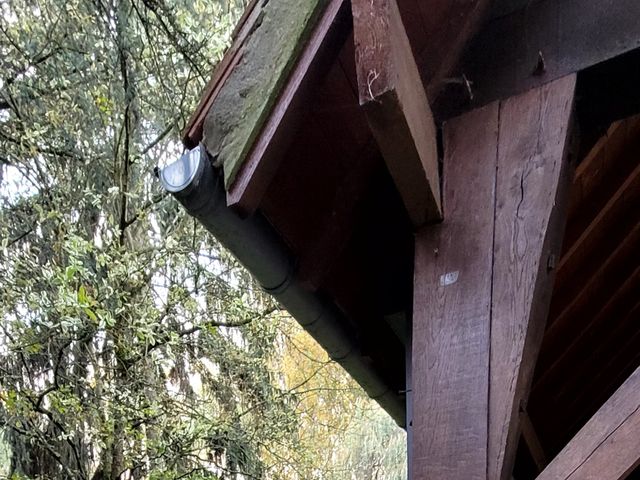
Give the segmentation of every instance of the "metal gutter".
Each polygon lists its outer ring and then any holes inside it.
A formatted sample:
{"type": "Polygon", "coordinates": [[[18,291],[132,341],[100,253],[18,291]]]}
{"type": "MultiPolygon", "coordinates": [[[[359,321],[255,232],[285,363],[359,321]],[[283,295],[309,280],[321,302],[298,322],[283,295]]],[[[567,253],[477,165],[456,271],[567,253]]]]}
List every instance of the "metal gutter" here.
{"type": "Polygon", "coordinates": [[[400,426],[405,427],[405,402],[398,392],[392,391],[380,375],[375,371],[370,359],[362,355],[358,345],[346,328],[348,321],[342,312],[331,302],[304,288],[295,273],[295,260],[282,239],[265,217],[258,212],[244,219],[227,207],[226,194],[222,172],[214,168],[204,146],[199,145],[176,161],[159,170],[159,177],[164,187],[182,204],[189,214],[196,218],[249,270],[265,291],[273,296],[323,347],[332,359],[336,361],[361,385],[368,395],[380,404],[400,426]]]}

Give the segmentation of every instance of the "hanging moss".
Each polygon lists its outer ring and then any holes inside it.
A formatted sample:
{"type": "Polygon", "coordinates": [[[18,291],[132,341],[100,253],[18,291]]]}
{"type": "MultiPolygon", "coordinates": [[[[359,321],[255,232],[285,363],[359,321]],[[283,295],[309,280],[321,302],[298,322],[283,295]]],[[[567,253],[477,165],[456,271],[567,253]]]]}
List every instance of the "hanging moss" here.
{"type": "Polygon", "coordinates": [[[259,23],[245,43],[240,61],[224,84],[206,118],[204,128],[204,143],[210,153],[217,158],[217,164],[224,166],[225,186],[229,189],[263,125],[303,47],[328,0],[271,0],[263,3],[259,23]]]}

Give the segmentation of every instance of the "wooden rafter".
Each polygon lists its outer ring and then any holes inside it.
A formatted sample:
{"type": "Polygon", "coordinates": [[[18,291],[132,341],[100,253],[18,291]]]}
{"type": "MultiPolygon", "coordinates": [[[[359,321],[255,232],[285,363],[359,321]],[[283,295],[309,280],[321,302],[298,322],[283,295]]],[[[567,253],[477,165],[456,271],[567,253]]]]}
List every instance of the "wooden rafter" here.
{"type": "Polygon", "coordinates": [[[564,281],[569,276],[573,275],[586,257],[593,253],[604,236],[608,235],[614,226],[634,224],[639,212],[632,207],[640,204],[640,162],[620,187],[601,209],[593,220],[564,254],[558,265],[558,276],[560,281],[564,281]],[[632,213],[631,217],[626,216],[627,212],[632,213]]]}
{"type": "Polygon", "coordinates": [[[640,197],[634,185],[640,145],[640,124],[636,115],[613,123],[580,162],[571,189],[569,215],[564,243],[564,256],[560,260],[549,316],[549,323],[536,369],[536,378],[529,410],[546,451],[555,454],[624,379],[623,375],[639,365],[636,355],[640,344],[637,325],[640,318],[637,304],[640,297],[640,197]]]}
{"type": "Polygon", "coordinates": [[[578,237],[563,255],[558,265],[556,298],[552,301],[552,308],[539,368],[543,375],[551,368],[552,364],[562,357],[564,352],[568,354],[573,347],[567,348],[566,341],[571,344],[581,337],[574,336],[573,329],[577,322],[581,322],[581,331],[587,331],[592,322],[586,322],[582,319],[591,317],[605,307],[610,300],[616,297],[621,285],[638,264],[637,230],[640,219],[640,163],[635,168],[603,206],[589,225],[578,237]]]}
{"type": "Polygon", "coordinates": [[[374,136],[414,225],[418,227],[428,222],[441,219],[440,190],[436,130],[429,104],[402,20],[395,0],[353,0],[352,5],[359,100],[365,111],[374,136]]]}
{"type": "Polygon", "coordinates": [[[596,345],[580,373],[574,376],[580,379],[580,382],[572,381],[568,388],[560,392],[562,400],[571,399],[567,404],[570,411],[581,411],[571,428],[584,419],[585,412],[590,412],[596,406],[602,403],[606,398],[607,393],[615,389],[629,372],[637,367],[640,353],[640,331],[634,328],[640,317],[640,307],[637,302],[629,308],[628,312],[613,319],[619,325],[603,337],[602,345],[596,345]]]}
{"type": "Polygon", "coordinates": [[[591,419],[540,475],[537,480],[576,480],[580,479],[607,480],[624,480],[640,463],[640,418],[640,369],[637,369],[629,378],[591,419]]]}
{"type": "MultiPolygon", "coordinates": [[[[547,334],[539,363],[535,390],[554,390],[568,383],[564,377],[575,378],[567,373],[601,341],[611,318],[617,318],[624,313],[627,302],[620,300],[630,296],[625,292],[634,287],[634,269],[640,264],[637,247],[640,243],[640,222],[634,221],[637,217],[638,199],[633,190],[625,186],[638,164],[637,152],[640,147],[640,118],[636,116],[614,123],[596,143],[577,168],[571,189],[567,227],[564,243],[566,253],[580,257],[567,262],[577,266],[572,276],[561,268],[557,279],[550,311],[552,326],[547,334]],[[606,222],[608,226],[606,237],[602,237],[588,253],[579,253],[588,243],[589,232],[596,233],[600,230],[589,225],[606,222]],[[576,322],[580,322],[580,333],[576,336],[571,329],[576,322]],[[626,199],[619,202],[616,198],[626,199]]],[[[566,266],[567,260],[563,258],[559,265],[566,266]]]]}
{"type": "Polygon", "coordinates": [[[615,249],[606,261],[601,264],[594,274],[581,283],[581,288],[575,290],[579,292],[570,298],[560,316],[560,321],[570,321],[572,326],[579,320],[581,327],[579,333],[575,334],[573,329],[568,342],[563,340],[551,341],[553,337],[549,335],[545,353],[546,358],[540,363],[540,374],[535,388],[542,388],[550,382],[567,382],[555,369],[562,365],[568,366],[575,365],[578,358],[593,348],[593,343],[600,343],[603,338],[593,332],[601,332],[611,319],[620,315],[612,315],[611,305],[615,305],[620,295],[625,293],[626,278],[631,279],[632,286],[637,280],[635,271],[639,264],[638,245],[640,245],[640,224],[638,224],[624,240],[615,249]]]}
{"type": "Polygon", "coordinates": [[[640,115],[630,118],[614,122],[604,135],[600,138],[577,167],[571,191],[568,215],[568,221],[564,243],[566,248],[570,247],[593,220],[616,190],[624,181],[638,162],[637,152],[640,148],[640,115]]]}
{"type": "Polygon", "coordinates": [[[445,222],[420,230],[416,237],[412,365],[413,383],[413,443],[411,456],[414,478],[461,480],[485,479],[487,468],[488,402],[490,347],[491,252],[493,237],[494,190],[499,106],[495,104],[470,113],[448,125],[445,131],[445,147],[443,197],[446,213],[445,222]]]}

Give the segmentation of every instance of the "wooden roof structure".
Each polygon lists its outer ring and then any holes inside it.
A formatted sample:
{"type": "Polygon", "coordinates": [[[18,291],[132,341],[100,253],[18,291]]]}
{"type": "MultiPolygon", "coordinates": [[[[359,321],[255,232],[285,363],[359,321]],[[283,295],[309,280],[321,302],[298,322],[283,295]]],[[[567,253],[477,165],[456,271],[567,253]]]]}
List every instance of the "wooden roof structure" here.
{"type": "Polygon", "coordinates": [[[227,207],[242,218],[263,215],[292,253],[297,281],[344,313],[344,328],[368,366],[405,403],[410,446],[410,479],[609,479],[640,478],[640,273],[640,3],[635,0],[356,0],[252,1],[184,134],[185,146],[204,145],[224,173],[227,207]]]}

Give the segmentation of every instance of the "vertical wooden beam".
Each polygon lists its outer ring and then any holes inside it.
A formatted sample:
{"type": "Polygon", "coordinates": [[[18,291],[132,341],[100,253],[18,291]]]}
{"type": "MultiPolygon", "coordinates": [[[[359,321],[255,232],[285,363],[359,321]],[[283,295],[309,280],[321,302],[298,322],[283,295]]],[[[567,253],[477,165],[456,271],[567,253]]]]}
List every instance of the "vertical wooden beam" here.
{"type": "Polygon", "coordinates": [[[406,421],[407,443],[407,478],[410,479],[414,478],[413,475],[412,461],[413,445],[413,406],[412,365],[412,328],[409,328],[407,343],[405,347],[405,377],[406,399],[406,421]]]}
{"type": "Polygon", "coordinates": [[[359,100],[365,111],[370,127],[414,225],[420,226],[429,221],[439,220],[441,216],[440,191],[436,131],[429,104],[400,14],[396,0],[353,0],[352,5],[359,100]]]}
{"type": "Polygon", "coordinates": [[[524,410],[530,389],[533,372],[544,333],[553,284],[554,258],[559,258],[571,176],[569,162],[565,160],[575,85],[575,76],[569,76],[502,102],[500,110],[500,138],[498,146],[496,193],[495,236],[493,255],[493,285],[492,298],[488,478],[505,480],[511,477],[518,442],[520,410],[524,410]]]}
{"type": "Polygon", "coordinates": [[[520,431],[519,426],[520,409],[524,409],[548,308],[552,276],[553,254],[559,251],[569,179],[565,158],[576,76],[570,76],[517,97],[473,111],[446,124],[444,130],[445,151],[443,181],[445,219],[442,224],[422,229],[416,236],[414,295],[413,367],[414,429],[413,467],[414,479],[510,479],[520,431]]]}
{"type": "Polygon", "coordinates": [[[640,463],[640,369],[637,369],[629,378],[579,432],[539,476],[537,480],[622,480],[628,477],[640,463]]]}
{"type": "Polygon", "coordinates": [[[493,104],[448,123],[445,129],[445,159],[443,175],[445,222],[424,228],[416,235],[413,335],[413,474],[415,479],[444,480],[478,480],[487,478],[487,435],[491,277],[495,190],[495,165],[498,137],[498,104],[493,104]]]}

